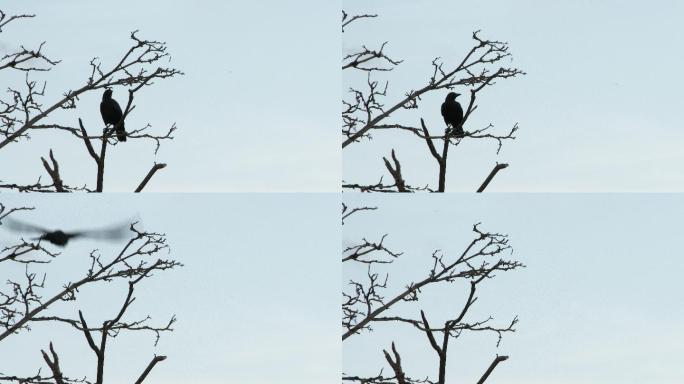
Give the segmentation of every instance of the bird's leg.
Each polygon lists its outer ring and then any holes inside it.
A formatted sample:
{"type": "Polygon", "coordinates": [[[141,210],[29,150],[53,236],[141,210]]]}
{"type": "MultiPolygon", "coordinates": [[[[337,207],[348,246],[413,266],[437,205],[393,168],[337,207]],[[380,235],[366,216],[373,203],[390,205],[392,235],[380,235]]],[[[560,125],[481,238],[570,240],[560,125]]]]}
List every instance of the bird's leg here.
{"type": "Polygon", "coordinates": [[[109,126],[108,124],[103,130],[103,139],[107,140],[112,136],[115,131],[115,125],[109,126]]]}

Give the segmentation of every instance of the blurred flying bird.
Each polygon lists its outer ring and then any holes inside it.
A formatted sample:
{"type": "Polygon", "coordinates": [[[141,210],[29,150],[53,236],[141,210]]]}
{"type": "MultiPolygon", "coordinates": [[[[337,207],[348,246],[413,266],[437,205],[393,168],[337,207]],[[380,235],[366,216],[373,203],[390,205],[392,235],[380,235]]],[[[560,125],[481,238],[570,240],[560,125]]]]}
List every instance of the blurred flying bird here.
{"type": "Polygon", "coordinates": [[[34,225],[21,222],[14,219],[7,218],[3,223],[10,230],[20,232],[38,233],[41,235],[31,240],[44,240],[58,246],[64,247],[71,239],[78,238],[88,238],[102,240],[119,240],[125,238],[128,226],[123,224],[106,228],[91,230],[74,231],[66,232],[59,230],[50,230],[34,225]]]}
{"type": "MultiPolygon", "coordinates": [[[[121,108],[117,101],[112,98],[113,89],[107,88],[104,92],[100,106],[100,110],[104,123],[108,125],[116,126],[123,117],[123,113],[121,108]]],[[[120,125],[116,130],[117,139],[122,142],[126,142],[126,136],[125,125],[122,120],[120,125]]]]}
{"type": "Polygon", "coordinates": [[[450,126],[457,137],[463,137],[464,133],[463,129],[461,125],[463,121],[463,110],[460,104],[456,101],[456,97],[460,96],[460,94],[454,92],[450,92],[446,97],[445,101],[441,106],[441,113],[447,126],[450,126]]]}

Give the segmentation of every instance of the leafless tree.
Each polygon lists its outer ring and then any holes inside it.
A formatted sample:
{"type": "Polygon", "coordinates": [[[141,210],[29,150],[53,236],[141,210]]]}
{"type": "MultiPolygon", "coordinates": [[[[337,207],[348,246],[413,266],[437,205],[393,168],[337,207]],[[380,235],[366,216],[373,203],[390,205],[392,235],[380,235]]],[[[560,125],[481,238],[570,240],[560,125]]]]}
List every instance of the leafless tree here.
{"type": "MultiPolygon", "coordinates": [[[[43,99],[47,98],[47,81],[35,80],[38,74],[45,74],[61,62],[45,54],[45,42],[33,49],[22,46],[18,49],[0,57],[0,73],[10,76],[23,77],[22,86],[11,86],[7,88],[7,97],[0,97],[0,150],[9,145],[28,145],[27,139],[32,135],[44,130],[64,132],[82,143],[84,159],[91,158],[95,166],[94,185],[72,186],[63,181],[56,156],[58,149],[51,149],[47,157],[40,157],[50,182],[45,184],[39,176],[36,182],[29,185],[0,180],[0,188],[29,192],[66,192],[77,191],[100,192],[104,191],[104,174],[108,147],[115,148],[119,143],[114,132],[135,109],[134,100],[137,93],[154,84],[156,80],[171,78],[183,74],[177,69],[163,66],[163,62],[170,59],[166,44],[162,42],[140,38],[135,30],[130,34],[131,46],[115,63],[103,63],[97,57],[90,60],[90,73],[84,73],[84,81],[55,99],[44,103],[43,99]],[[117,86],[127,87],[128,97],[121,120],[115,127],[99,129],[101,122],[90,122],[91,132],[87,130],[82,118],[74,116],[74,125],[62,123],[52,118],[54,112],[60,110],[77,110],[77,103],[83,95],[117,86]]],[[[174,122],[165,132],[156,132],[150,124],[128,131],[127,138],[133,140],[148,140],[155,143],[155,155],[163,141],[172,139],[176,126],[174,122]]],[[[9,15],[0,10],[0,31],[18,21],[35,17],[31,14],[9,15]]],[[[145,176],[140,175],[141,181],[134,190],[139,193],[155,173],[167,165],[163,163],[154,163],[145,176]]]]}
{"type": "MultiPolygon", "coordinates": [[[[472,140],[491,140],[497,144],[497,155],[505,142],[514,139],[518,126],[517,122],[506,132],[495,132],[493,124],[465,131],[463,136],[453,134],[454,130],[443,129],[443,133],[431,133],[422,117],[415,122],[400,121],[394,118],[398,110],[418,110],[421,97],[429,93],[457,88],[469,90],[469,101],[464,112],[463,127],[478,108],[477,96],[500,80],[525,74],[520,69],[504,66],[503,62],[510,57],[509,45],[505,42],[483,38],[478,30],[472,33],[473,44],[460,61],[446,64],[438,57],[432,60],[432,71],[425,82],[416,89],[407,90],[399,96],[391,89],[389,80],[378,80],[382,76],[387,78],[393,69],[403,62],[387,53],[388,41],[375,48],[364,45],[343,57],[342,70],[366,73],[366,81],[362,84],[349,86],[347,97],[342,100],[342,146],[343,150],[353,144],[357,145],[372,138],[372,133],[382,130],[408,133],[425,143],[430,155],[435,159],[437,167],[437,187],[425,186],[412,186],[405,181],[400,162],[394,148],[389,157],[381,157],[394,183],[384,183],[382,177],[375,185],[343,181],[343,188],[365,192],[412,192],[416,191],[445,192],[447,161],[450,148],[458,146],[472,140]],[[390,97],[394,99],[388,105],[384,100],[390,97]]],[[[360,21],[376,18],[376,14],[351,15],[342,11],[342,31],[360,21]]],[[[497,163],[477,191],[482,193],[497,173],[509,165],[497,163]]]]}
{"type": "MultiPolygon", "coordinates": [[[[52,341],[46,341],[46,349],[40,351],[49,374],[43,374],[41,369],[30,375],[19,373],[10,374],[0,371],[0,383],[40,384],[45,383],[103,383],[105,375],[106,348],[122,333],[139,332],[150,332],[156,336],[154,344],[156,345],[162,333],[173,331],[175,316],[160,325],[153,324],[150,317],[131,319],[127,313],[134,303],[136,289],[155,274],[181,266],[176,260],[160,258],[159,253],[169,252],[165,235],[141,230],[134,223],[130,225],[131,237],[118,252],[110,255],[100,254],[98,250],[93,251],[83,258],[83,275],[75,281],[67,281],[55,290],[54,274],[49,274],[50,263],[62,254],[50,250],[39,241],[19,240],[16,244],[0,249],[0,267],[4,266],[2,275],[7,277],[6,288],[0,288],[0,342],[11,337],[17,338],[34,327],[69,327],[75,331],[74,340],[81,340],[87,344],[96,357],[94,378],[79,376],[63,371],[58,348],[52,341]],[[125,286],[121,293],[122,301],[111,305],[111,317],[97,325],[89,324],[85,310],[68,309],[55,303],[72,302],[72,307],[79,303],[79,293],[86,288],[94,287],[107,282],[107,289],[113,289],[117,286],[125,286]]],[[[153,368],[167,357],[154,355],[135,382],[141,384],[153,368]]],[[[27,207],[8,208],[0,203],[0,229],[4,219],[21,211],[34,209],[27,207]]],[[[10,368],[7,364],[3,364],[2,370],[10,368]]],[[[98,307],[109,305],[103,302],[98,307]]]]}
{"type": "MultiPolygon", "coordinates": [[[[438,364],[436,379],[419,379],[411,377],[404,370],[398,348],[393,341],[389,349],[383,349],[383,354],[392,374],[386,376],[381,369],[378,375],[343,374],[343,381],[367,384],[391,384],[426,383],[445,384],[449,342],[458,339],[464,332],[492,332],[498,335],[497,347],[505,333],[514,332],[518,320],[517,316],[502,325],[493,324],[493,317],[473,321],[469,312],[477,301],[477,288],[497,274],[521,268],[523,264],[507,257],[512,251],[507,235],[483,231],[477,223],[472,228],[474,236],[459,255],[446,255],[438,250],[432,252],[425,273],[414,281],[406,283],[403,288],[395,289],[396,283],[390,284],[389,266],[403,255],[386,245],[387,234],[374,241],[363,238],[355,244],[343,248],[342,260],[346,276],[355,265],[364,264],[365,273],[351,278],[343,291],[342,310],[342,341],[360,337],[377,327],[399,327],[408,326],[425,335],[426,342],[435,352],[438,364]],[[425,311],[418,309],[424,288],[449,284],[462,286],[467,293],[465,301],[459,309],[455,308],[453,317],[439,325],[431,324],[425,311]],[[410,310],[405,305],[399,310],[397,303],[415,303],[410,310]]],[[[496,356],[477,383],[484,383],[499,363],[506,360],[508,356],[496,356]]],[[[370,208],[364,207],[351,209],[343,205],[343,213],[348,221],[351,216],[370,208]]],[[[416,350],[415,346],[404,347],[410,351],[416,350]]]]}

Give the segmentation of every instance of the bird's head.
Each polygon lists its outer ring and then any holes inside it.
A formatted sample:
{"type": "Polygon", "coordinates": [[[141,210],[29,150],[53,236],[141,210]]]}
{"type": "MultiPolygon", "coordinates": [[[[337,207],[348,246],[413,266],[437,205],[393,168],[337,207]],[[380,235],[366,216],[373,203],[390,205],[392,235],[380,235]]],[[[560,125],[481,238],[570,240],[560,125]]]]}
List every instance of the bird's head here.
{"type": "Polygon", "coordinates": [[[446,100],[454,100],[460,95],[459,93],[451,92],[446,96],[446,100]]]}
{"type": "Polygon", "coordinates": [[[103,94],[103,100],[111,99],[112,98],[113,90],[110,88],[106,88],[103,94]]]}

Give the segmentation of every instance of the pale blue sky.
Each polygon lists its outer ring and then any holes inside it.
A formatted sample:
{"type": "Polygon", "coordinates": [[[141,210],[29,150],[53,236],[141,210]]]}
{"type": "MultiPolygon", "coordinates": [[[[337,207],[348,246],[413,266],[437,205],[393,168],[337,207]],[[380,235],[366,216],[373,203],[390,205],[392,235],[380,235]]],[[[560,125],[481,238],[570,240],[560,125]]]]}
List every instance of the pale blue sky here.
{"type": "MultiPolygon", "coordinates": [[[[491,191],[681,191],[684,187],[680,165],[684,158],[680,143],[684,141],[678,110],[684,108],[681,92],[684,76],[678,69],[684,64],[684,54],[675,48],[684,44],[684,30],[681,26],[682,2],[670,0],[648,2],[600,1],[453,1],[449,0],[415,1],[406,0],[369,2],[346,0],[343,5],[349,13],[377,13],[379,18],[362,20],[343,35],[345,54],[363,42],[371,48],[389,40],[386,52],[404,62],[385,78],[390,80],[386,106],[391,105],[408,91],[423,86],[432,72],[431,60],[440,55],[447,63],[459,60],[471,48],[471,31],[481,29],[481,36],[510,42],[513,64],[527,72],[526,76],[502,82],[481,93],[479,109],[468,122],[471,128],[481,128],[492,122],[503,131],[519,121],[518,139],[505,145],[500,155],[496,156],[496,143],[466,143],[449,155],[447,191],[475,191],[497,161],[510,163],[511,167],[500,173],[489,187],[491,191]]],[[[423,142],[407,134],[379,132],[372,143],[355,144],[344,150],[344,177],[347,181],[375,183],[381,174],[389,177],[381,159],[395,147],[407,182],[417,185],[436,184],[436,164],[423,142]]],[[[444,124],[438,109],[447,92],[425,96],[419,109],[404,113],[403,122],[418,126],[420,117],[435,131],[444,124]]],[[[344,91],[359,78],[345,74],[344,91]]]]}
{"type": "MultiPolygon", "coordinates": [[[[509,234],[515,258],[528,266],[524,269],[499,275],[481,287],[471,320],[491,315],[503,324],[517,314],[520,319],[516,333],[507,335],[497,350],[495,335],[475,334],[449,346],[451,362],[447,374],[448,382],[473,382],[479,378],[496,354],[510,355],[510,359],[497,368],[490,381],[502,384],[533,383],[680,383],[684,370],[679,362],[684,341],[681,278],[684,262],[677,246],[681,233],[681,218],[684,213],[684,196],[668,194],[513,194],[480,196],[464,194],[449,194],[442,196],[389,196],[347,195],[344,200],[351,206],[376,205],[380,210],[348,219],[344,227],[343,244],[349,244],[363,235],[372,240],[387,232],[386,246],[406,253],[390,268],[390,293],[410,281],[416,281],[429,270],[432,250],[442,249],[446,255],[461,251],[471,239],[471,224],[482,222],[481,229],[509,234]]],[[[346,373],[375,375],[381,367],[388,368],[381,351],[395,341],[408,374],[416,377],[435,376],[436,368],[435,355],[424,335],[402,326],[388,327],[376,324],[373,334],[353,337],[344,342],[344,369],[346,373]]],[[[438,324],[462,308],[466,286],[426,289],[419,309],[425,310],[433,324],[438,324]]],[[[345,281],[355,272],[345,265],[345,281]]],[[[414,303],[405,305],[414,309],[413,318],[420,315],[414,303]]]]}
{"type": "MultiPolygon", "coordinates": [[[[30,47],[46,40],[45,54],[63,61],[52,72],[36,78],[47,80],[45,104],[60,97],[64,91],[81,85],[89,75],[89,61],[97,55],[107,67],[128,49],[130,32],[138,28],[140,37],[167,41],[173,65],[185,72],[185,76],[163,81],[138,93],[135,102],[137,108],[126,121],[127,128],[139,128],[149,123],[163,133],[175,121],[179,128],[174,141],[165,143],[157,156],[153,156],[153,144],[126,143],[108,152],[109,166],[106,171],[105,188],[110,191],[132,191],[155,161],[168,163],[169,167],[159,172],[148,186],[147,191],[339,191],[340,157],[336,128],[339,119],[340,59],[339,2],[304,0],[294,3],[266,1],[249,2],[206,0],[197,2],[177,1],[120,1],[115,4],[75,0],[3,2],[2,9],[8,13],[35,13],[38,17],[9,24],[0,35],[0,54],[24,44],[30,47]]],[[[39,160],[53,147],[65,180],[76,186],[94,180],[94,165],[82,144],[61,133],[37,132],[30,141],[9,146],[0,151],[0,163],[14,165],[1,167],[0,180],[34,182],[38,175],[46,175],[39,160]]],[[[55,114],[59,122],[74,125],[81,116],[88,129],[99,132],[102,123],[99,111],[101,91],[82,96],[78,109],[55,114]]],[[[121,105],[127,97],[125,88],[114,89],[114,97],[121,105]]],[[[4,70],[0,82],[9,81],[4,70]]]]}
{"type": "MultiPolygon", "coordinates": [[[[216,383],[235,382],[259,384],[272,383],[310,383],[335,382],[339,376],[341,356],[337,328],[339,321],[339,198],[331,194],[202,194],[115,195],[66,197],[5,195],[1,201],[8,206],[33,205],[37,210],[18,214],[13,217],[50,228],[79,229],[108,225],[138,215],[145,229],[167,233],[172,257],[186,265],[179,269],[159,274],[138,286],[130,318],[151,314],[160,324],[176,313],[178,320],[174,332],[163,336],[157,348],[153,346],[154,336],[140,333],[113,339],[108,347],[107,377],[111,383],[129,383],[140,374],[155,352],[169,357],[155,368],[146,383],[216,383]]],[[[47,370],[39,352],[52,340],[60,355],[64,373],[75,376],[94,373],[94,356],[80,333],[60,325],[33,325],[33,332],[10,336],[0,344],[0,372],[31,375],[40,366],[47,370]]],[[[54,287],[82,275],[89,265],[88,252],[97,247],[104,254],[119,249],[120,245],[86,240],[75,240],[48,268],[47,286],[54,287]]],[[[82,290],[82,301],[60,305],[72,315],[82,308],[87,318],[109,315],[119,307],[127,287],[99,286],[82,290]]],[[[0,228],[0,245],[6,246],[16,241],[18,235],[0,228]]],[[[6,273],[15,268],[3,263],[6,273]]]]}

